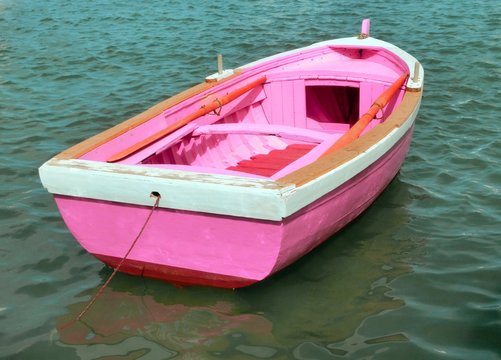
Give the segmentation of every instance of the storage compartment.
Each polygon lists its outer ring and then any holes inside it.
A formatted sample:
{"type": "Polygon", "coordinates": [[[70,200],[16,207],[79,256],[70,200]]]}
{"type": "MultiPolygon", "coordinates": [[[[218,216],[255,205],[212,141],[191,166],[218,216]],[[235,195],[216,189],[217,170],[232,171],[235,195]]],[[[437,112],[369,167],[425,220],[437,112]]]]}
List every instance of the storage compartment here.
{"type": "Polygon", "coordinates": [[[357,121],[359,117],[359,105],[360,101],[359,88],[355,87],[341,86],[310,85],[305,87],[306,105],[306,114],[308,128],[330,130],[334,130],[337,126],[332,124],[345,124],[344,128],[357,121]]]}

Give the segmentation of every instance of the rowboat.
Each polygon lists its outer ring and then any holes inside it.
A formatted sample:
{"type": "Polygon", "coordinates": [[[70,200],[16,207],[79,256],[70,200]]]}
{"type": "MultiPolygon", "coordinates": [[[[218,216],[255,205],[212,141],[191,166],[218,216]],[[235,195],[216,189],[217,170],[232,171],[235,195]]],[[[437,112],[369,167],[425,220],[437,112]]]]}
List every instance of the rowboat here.
{"type": "Polygon", "coordinates": [[[410,144],[416,116],[421,102],[424,72],[418,61],[400,48],[369,36],[370,21],[365,19],[358,36],[326,41],[265,58],[235,69],[224,69],[220,67],[202,83],[160,103],[140,114],[60,153],[41,166],[40,175],[43,185],[51,193],[67,226],[83,248],[107,265],[126,273],[161,279],[177,283],[236,288],[259,282],[287,266],[316,247],[362,213],[397,175],[410,144]]]}

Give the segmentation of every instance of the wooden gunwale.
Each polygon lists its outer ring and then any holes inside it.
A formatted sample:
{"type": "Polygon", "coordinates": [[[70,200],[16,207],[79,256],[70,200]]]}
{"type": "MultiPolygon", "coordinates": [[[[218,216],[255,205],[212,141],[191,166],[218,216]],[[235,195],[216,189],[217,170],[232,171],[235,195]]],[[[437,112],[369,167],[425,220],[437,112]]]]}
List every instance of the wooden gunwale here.
{"type": "Polygon", "coordinates": [[[63,151],[53,158],[60,160],[76,159],[85,154],[93,150],[103,144],[113,139],[150,120],[154,117],[185,100],[230,80],[240,75],[241,71],[235,71],[234,74],[216,82],[206,82],[200,83],[177,94],[155,105],[141,113],[125,121],[114,126],[83,141],[63,151]]]}
{"type": "Polygon", "coordinates": [[[294,185],[298,187],[314,180],[332,170],[353,159],[353,158],[366,151],[372,146],[380,141],[389,134],[392,130],[401,126],[411,115],[418,105],[422,95],[422,91],[413,91],[406,90],[403,99],[395,111],[382,123],[372,129],[362,136],[343,148],[333,153],[327,155],[308,165],[281,178],[276,180],[276,182],[283,185],[284,187],[294,185]]]}

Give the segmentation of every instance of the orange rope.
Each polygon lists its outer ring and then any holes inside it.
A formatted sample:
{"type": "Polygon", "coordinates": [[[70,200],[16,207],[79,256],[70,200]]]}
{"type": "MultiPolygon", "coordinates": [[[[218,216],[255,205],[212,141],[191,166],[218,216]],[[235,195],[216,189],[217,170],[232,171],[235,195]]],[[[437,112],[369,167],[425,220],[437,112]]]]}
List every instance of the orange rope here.
{"type": "Polygon", "coordinates": [[[152,193],[151,196],[156,198],[155,202],[145,222],[139,232],[137,236],[132,243],[127,252],[118,265],[113,271],[104,284],[100,288],[98,291],[87,304],[84,308],[79,314],[76,318],[61,326],[59,330],[63,330],[81,319],[86,312],[88,311],[105,289],[119,270],[129,255],[145,229],[155,209],[158,207],[161,196],[157,193],[152,193]]]}

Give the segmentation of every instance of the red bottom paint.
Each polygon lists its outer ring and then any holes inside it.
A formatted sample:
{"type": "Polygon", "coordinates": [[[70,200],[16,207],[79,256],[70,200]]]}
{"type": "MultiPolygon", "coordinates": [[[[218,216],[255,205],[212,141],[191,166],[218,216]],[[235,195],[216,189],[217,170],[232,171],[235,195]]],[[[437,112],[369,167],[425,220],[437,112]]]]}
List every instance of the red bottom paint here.
{"type": "MultiPolygon", "coordinates": [[[[132,260],[127,260],[120,268],[120,272],[126,273],[131,275],[140,276],[157,279],[173,283],[181,286],[197,284],[196,285],[226,288],[238,288],[248,286],[258,281],[232,276],[224,276],[219,274],[203,272],[194,270],[180,268],[164,265],[132,260]]],[[[98,259],[112,268],[116,268],[122,260],[121,258],[92,254],[98,259]]]]}

